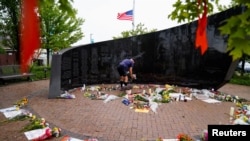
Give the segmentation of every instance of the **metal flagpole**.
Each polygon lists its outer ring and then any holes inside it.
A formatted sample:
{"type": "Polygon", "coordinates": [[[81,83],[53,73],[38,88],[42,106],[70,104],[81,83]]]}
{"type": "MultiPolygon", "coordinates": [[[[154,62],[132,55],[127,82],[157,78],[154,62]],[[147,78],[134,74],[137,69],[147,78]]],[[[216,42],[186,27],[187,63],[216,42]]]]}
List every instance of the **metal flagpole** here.
{"type": "Polygon", "coordinates": [[[133,18],[132,25],[132,30],[134,30],[134,26],[135,22],[134,24],[135,11],[135,0],[133,0],[133,16],[132,20],[133,18]]]}

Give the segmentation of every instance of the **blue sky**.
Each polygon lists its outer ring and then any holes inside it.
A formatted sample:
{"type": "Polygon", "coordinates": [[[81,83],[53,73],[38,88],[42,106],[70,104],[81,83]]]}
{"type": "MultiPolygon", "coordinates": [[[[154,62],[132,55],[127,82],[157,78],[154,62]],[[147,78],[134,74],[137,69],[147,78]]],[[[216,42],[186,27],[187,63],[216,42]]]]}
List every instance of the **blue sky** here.
{"type": "MultiPolygon", "coordinates": [[[[78,17],[85,19],[85,21],[82,27],[82,30],[85,36],[82,40],[74,44],[75,45],[85,44],[89,44],[91,37],[95,42],[99,42],[108,40],[112,40],[112,36],[119,36],[122,31],[128,30],[132,30],[132,22],[125,20],[117,20],[117,13],[125,12],[134,8],[134,19],[135,25],[142,23],[146,28],[150,29],[154,29],[161,30],[165,29],[179,25],[176,21],[172,21],[168,19],[168,15],[170,14],[173,9],[172,4],[177,0],[74,0],[73,7],[78,10],[78,17]]],[[[223,0],[223,4],[228,4],[231,0],[223,0]]]]}

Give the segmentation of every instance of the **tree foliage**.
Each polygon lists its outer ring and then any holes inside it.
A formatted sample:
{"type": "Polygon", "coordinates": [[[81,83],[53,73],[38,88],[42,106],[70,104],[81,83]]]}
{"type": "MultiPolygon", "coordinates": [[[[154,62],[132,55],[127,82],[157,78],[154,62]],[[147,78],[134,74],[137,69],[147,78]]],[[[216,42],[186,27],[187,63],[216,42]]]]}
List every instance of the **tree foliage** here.
{"type": "MultiPolygon", "coordinates": [[[[174,9],[168,17],[169,18],[172,20],[177,20],[178,23],[185,22],[190,22],[196,20],[198,16],[199,15],[203,12],[203,8],[199,6],[198,1],[199,0],[185,0],[185,2],[182,1],[184,0],[177,0],[176,3],[173,4],[174,9]]],[[[210,3],[208,3],[208,13],[211,14],[213,12],[214,8],[212,4],[210,3]]]]}
{"type": "Polygon", "coordinates": [[[60,50],[68,47],[79,40],[84,36],[81,30],[81,26],[84,22],[84,20],[80,18],[75,18],[76,10],[73,9],[75,14],[74,15],[74,16],[69,15],[68,13],[60,10],[58,4],[52,4],[49,3],[41,5],[39,9],[42,33],[42,47],[48,49],[48,48],[54,51],[60,50]]]}
{"type": "Polygon", "coordinates": [[[73,0],[40,0],[40,5],[52,5],[57,3],[59,7],[58,8],[64,12],[65,12],[69,15],[73,17],[75,17],[75,11],[72,6],[71,3],[75,1],[73,0]]]}
{"type": "Polygon", "coordinates": [[[138,24],[137,24],[135,29],[125,31],[121,32],[121,35],[120,36],[116,36],[112,38],[115,39],[130,37],[133,36],[140,35],[148,33],[157,31],[157,29],[153,29],[149,30],[145,27],[144,28],[144,24],[140,23],[138,24]]]}
{"type": "MultiPolygon", "coordinates": [[[[0,3],[0,36],[2,39],[2,44],[4,47],[8,47],[12,49],[13,50],[17,51],[18,54],[19,52],[19,32],[20,14],[20,10],[21,0],[1,0],[0,3]]],[[[19,54],[18,55],[19,57],[19,54]]]]}
{"type": "Polygon", "coordinates": [[[230,35],[228,37],[228,46],[227,50],[230,51],[230,55],[231,55],[236,59],[240,58],[245,54],[249,56],[250,56],[250,20],[249,22],[250,14],[250,4],[249,2],[248,7],[244,12],[243,10],[242,14],[231,17],[225,21],[227,23],[219,28],[222,34],[226,35],[230,35]]]}
{"type": "MultiPolygon", "coordinates": [[[[48,49],[47,53],[49,54],[48,50],[49,51],[59,50],[68,47],[79,40],[84,36],[82,32],[80,26],[84,23],[84,19],[76,18],[77,11],[73,8],[71,3],[74,0],[39,0],[40,5],[38,8],[41,24],[41,33],[42,47],[48,49]]],[[[21,8],[22,4],[22,0],[0,0],[0,32],[1,42],[2,46],[11,48],[17,52],[17,60],[20,56],[20,38],[21,34],[19,29],[20,29],[21,8]]]]}
{"type": "Polygon", "coordinates": [[[42,44],[42,48],[46,49],[47,51],[47,64],[49,64],[49,54],[52,50],[52,52],[60,50],[66,48],[70,47],[70,45],[76,42],[81,39],[84,35],[81,30],[81,26],[84,22],[84,20],[80,18],[76,18],[77,11],[73,8],[71,9],[71,13],[67,12],[65,12],[65,10],[60,9],[60,4],[55,4],[47,2],[48,3],[42,3],[39,8],[39,10],[41,26],[42,36],[41,34],[42,44]]]}
{"type": "MultiPolygon", "coordinates": [[[[250,14],[250,4],[249,0],[232,0],[231,4],[228,6],[224,6],[219,4],[219,0],[212,1],[208,0],[207,1],[209,6],[207,11],[211,14],[212,13],[214,8],[213,5],[217,6],[219,10],[224,10],[236,5],[246,7],[246,10],[241,12],[241,14],[234,16],[229,17],[225,22],[219,29],[221,33],[221,35],[225,35],[228,36],[228,45],[227,50],[229,53],[233,58],[233,60],[236,60],[240,58],[245,54],[250,55],[250,20],[249,22],[250,14]]],[[[197,19],[198,15],[202,13],[204,11],[201,9],[199,9],[197,4],[199,0],[185,0],[185,2],[181,1],[182,0],[177,0],[175,4],[172,6],[175,8],[172,12],[168,17],[172,20],[178,20],[176,21],[180,23],[183,22],[190,22],[196,19],[197,19]]]]}

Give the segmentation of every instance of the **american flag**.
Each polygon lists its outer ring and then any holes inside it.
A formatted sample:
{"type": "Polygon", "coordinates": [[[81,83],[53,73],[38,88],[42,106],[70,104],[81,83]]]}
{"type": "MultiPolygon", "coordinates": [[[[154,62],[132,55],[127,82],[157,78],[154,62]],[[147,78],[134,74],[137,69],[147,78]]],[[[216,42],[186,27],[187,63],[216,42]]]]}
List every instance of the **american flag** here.
{"type": "Polygon", "coordinates": [[[117,18],[119,20],[128,20],[132,21],[133,19],[133,10],[130,10],[122,13],[118,13],[117,18]]]}

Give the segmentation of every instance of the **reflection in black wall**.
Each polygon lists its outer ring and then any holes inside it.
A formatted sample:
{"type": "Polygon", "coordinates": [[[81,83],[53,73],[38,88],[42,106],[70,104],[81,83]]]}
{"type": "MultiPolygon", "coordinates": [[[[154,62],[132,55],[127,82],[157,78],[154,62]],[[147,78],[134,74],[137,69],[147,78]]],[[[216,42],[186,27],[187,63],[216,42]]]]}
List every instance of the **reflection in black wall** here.
{"type": "Polygon", "coordinates": [[[135,66],[134,71],[137,75],[136,83],[144,83],[167,84],[186,86],[198,88],[212,88],[217,89],[229,80],[236,65],[236,62],[232,62],[231,58],[226,52],[226,37],[220,35],[218,28],[223,20],[228,17],[241,12],[241,8],[236,9],[231,9],[226,11],[209,17],[208,20],[207,33],[209,50],[203,55],[200,54],[200,50],[194,48],[195,34],[197,23],[195,22],[156,32],[133,37],[96,43],[69,48],[61,51],[57,54],[53,55],[52,62],[52,74],[50,82],[50,91],[49,98],[53,98],[61,90],[67,90],[87,84],[116,83],[119,77],[116,68],[117,64],[124,58],[135,58],[135,66]],[[60,72],[57,72],[58,68],[60,68],[60,72]]]}

